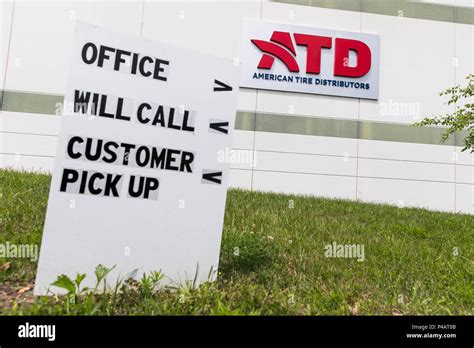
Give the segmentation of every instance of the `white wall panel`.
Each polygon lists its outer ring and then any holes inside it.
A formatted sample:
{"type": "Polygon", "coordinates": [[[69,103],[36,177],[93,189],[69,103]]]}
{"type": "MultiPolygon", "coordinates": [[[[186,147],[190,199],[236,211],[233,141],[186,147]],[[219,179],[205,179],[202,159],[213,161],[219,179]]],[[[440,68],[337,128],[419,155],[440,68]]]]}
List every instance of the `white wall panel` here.
{"type": "Polygon", "coordinates": [[[1,126],[0,131],[7,132],[27,133],[34,134],[59,135],[60,117],[53,115],[47,115],[24,113],[2,111],[0,117],[1,126]]]}
{"type": "Polygon", "coordinates": [[[57,136],[45,136],[11,133],[4,133],[0,133],[0,153],[7,154],[15,154],[45,156],[55,156],[56,154],[57,136]]]}
{"type": "Polygon", "coordinates": [[[455,205],[455,195],[454,190],[455,184],[451,183],[438,183],[418,181],[362,178],[358,178],[358,198],[368,202],[385,203],[402,207],[418,207],[444,211],[454,211],[455,205]]]}
{"type": "Polygon", "coordinates": [[[360,32],[360,22],[361,14],[357,12],[345,11],[312,6],[296,6],[292,4],[279,3],[267,1],[264,1],[262,5],[262,20],[268,21],[272,21],[294,25],[309,26],[316,26],[330,29],[360,32]]]}
{"type": "Polygon", "coordinates": [[[406,160],[417,161],[434,162],[452,164],[454,163],[455,155],[454,146],[441,145],[421,144],[395,142],[368,140],[359,140],[359,156],[366,158],[394,159],[399,160],[406,160]]]}
{"type": "Polygon", "coordinates": [[[332,198],[355,199],[355,178],[349,177],[306,174],[296,174],[271,172],[253,171],[253,190],[260,191],[267,191],[290,194],[313,195],[332,198]]]}
{"type": "Polygon", "coordinates": [[[54,164],[54,158],[48,157],[42,157],[19,155],[10,155],[0,154],[0,167],[5,168],[28,171],[41,172],[52,172],[54,164]]]}
{"type": "MultiPolygon", "coordinates": [[[[456,48],[455,58],[456,60],[456,84],[466,85],[466,76],[474,73],[474,25],[456,24],[455,30],[456,34],[455,42],[456,48]]],[[[457,159],[457,164],[470,165],[468,166],[456,165],[456,178],[458,183],[474,184],[474,156],[469,150],[462,152],[462,148],[456,147],[457,159]]],[[[474,186],[470,187],[465,185],[456,185],[457,204],[456,209],[464,212],[473,213],[473,206],[474,202],[472,196],[474,186]]],[[[456,104],[460,106],[468,102],[472,103],[472,100],[465,99],[456,104]]]]}
{"type": "Polygon", "coordinates": [[[378,102],[361,100],[360,111],[360,118],[362,119],[403,123],[412,123],[418,120],[417,116],[422,118],[434,115],[439,115],[454,109],[443,105],[439,93],[454,84],[455,67],[453,63],[454,45],[454,27],[453,23],[362,13],[362,32],[374,32],[380,34],[380,97],[378,102]]]}
{"type": "Polygon", "coordinates": [[[13,0],[4,0],[0,2],[0,24],[1,36],[0,34],[1,42],[0,71],[0,89],[4,89],[4,83],[9,43],[11,24],[12,20],[13,6],[13,0]]]}
{"type": "Polygon", "coordinates": [[[313,155],[281,153],[275,152],[267,152],[257,151],[257,161],[255,170],[274,171],[282,172],[303,173],[356,176],[356,158],[313,155]]]}
{"type": "Polygon", "coordinates": [[[261,150],[283,152],[288,152],[314,154],[322,154],[346,157],[354,157],[357,153],[357,140],[355,139],[315,136],[275,133],[256,132],[255,145],[255,150],[261,150]]]}
{"type": "Polygon", "coordinates": [[[474,166],[472,165],[457,165],[456,168],[456,181],[457,183],[470,184],[474,184],[474,166]]]}
{"type": "Polygon", "coordinates": [[[455,24],[455,53],[453,58],[456,65],[456,84],[461,84],[465,85],[466,80],[465,79],[466,76],[474,73],[474,25],[460,24],[455,24]]]}
{"type": "Polygon", "coordinates": [[[471,153],[470,150],[462,151],[463,147],[457,147],[455,148],[456,156],[456,160],[457,164],[463,164],[474,165],[474,154],[471,153]]]}
{"type": "Polygon", "coordinates": [[[257,111],[262,112],[269,112],[285,114],[291,114],[311,116],[328,117],[351,119],[358,119],[358,107],[359,103],[358,99],[326,96],[287,92],[282,92],[263,90],[259,90],[257,97],[257,111]]]}
{"type": "Polygon", "coordinates": [[[235,60],[240,56],[240,43],[239,39],[241,32],[243,18],[260,18],[261,1],[215,1],[198,1],[194,2],[188,1],[146,1],[145,5],[143,29],[143,36],[150,39],[173,44],[216,56],[235,60]]]}
{"type": "Polygon", "coordinates": [[[225,158],[227,159],[225,163],[229,163],[231,169],[252,170],[255,166],[256,161],[255,159],[256,155],[253,150],[239,149],[230,149],[228,152],[227,150],[225,158]]]}
{"type": "Polygon", "coordinates": [[[462,152],[460,147],[456,147],[457,160],[456,163],[456,183],[460,184],[462,185],[456,185],[456,207],[457,211],[470,213],[474,213],[473,209],[474,205],[474,155],[467,151],[462,152]]]}
{"type": "MultiPolygon", "coordinates": [[[[456,171],[456,182],[465,184],[457,184],[455,189],[456,191],[456,212],[474,214],[474,155],[467,151],[461,152],[462,147],[456,147],[457,160],[456,171]]],[[[465,77],[469,74],[474,73],[474,26],[463,24],[455,24],[455,54],[454,54],[456,66],[456,84],[465,85],[465,77]]]]}
{"type": "Polygon", "coordinates": [[[244,111],[255,111],[256,109],[257,91],[252,89],[240,88],[238,96],[237,110],[244,111]]]}
{"type": "Polygon", "coordinates": [[[358,165],[358,174],[360,177],[393,178],[400,179],[423,180],[430,181],[455,182],[455,168],[453,164],[440,164],[402,161],[384,160],[362,159],[360,157],[358,165]]]}
{"type": "MultiPolygon", "coordinates": [[[[466,75],[474,73],[474,25],[455,24],[455,51],[456,73],[456,84],[466,85],[466,75]]],[[[457,154],[456,179],[456,183],[474,184],[474,155],[467,151],[462,152],[460,146],[455,149],[457,154]]],[[[474,213],[474,201],[473,199],[474,185],[456,185],[456,207],[457,211],[468,213],[474,213]]],[[[473,102],[465,99],[456,105],[462,105],[467,102],[473,102]]]]}
{"type": "Polygon", "coordinates": [[[232,148],[237,149],[246,149],[251,150],[253,149],[254,137],[254,132],[250,131],[234,130],[232,148]]]}
{"type": "Polygon", "coordinates": [[[12,32],[12,40],[10,48],[9,61],[5,89],[14,90],[63,94],[71,59],[73,34],[76,20],[80,20],[100,25],[110,30],[138,35],[140,33],[142,9],[140,2],[132,1],[53,1],[49,2],[39,1],[16,1],[15,6],[15,14],[12,32]]]}
{"type": "Polygon", "coordinates": [[[474,214],[474,185],[456,184],[456,212],[466,213],[470,214],[474,214]]]}
{"type": "Polygon", "coordinates": [[[230,169],[229,186],[233,188],[238,188],[242,189],[251,190],[252,173],[250,170],[246,170],[230,169]]]}

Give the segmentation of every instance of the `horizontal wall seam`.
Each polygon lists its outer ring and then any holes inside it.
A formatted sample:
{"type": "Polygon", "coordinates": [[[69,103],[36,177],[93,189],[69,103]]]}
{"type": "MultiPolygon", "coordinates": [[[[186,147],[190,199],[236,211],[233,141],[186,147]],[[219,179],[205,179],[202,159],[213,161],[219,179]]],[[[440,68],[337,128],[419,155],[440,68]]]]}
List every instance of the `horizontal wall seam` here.
{"type": "MultiPolygon", "coordinates": [[[[363,157],[349,156],[329,154],[309,153],[293,152],[281,151],[261,150],[257,150],[238,148],[232,148],[232,150],[245,151],[259,152],[280,154],[287,155],[295,155],[316,156],[336,158],[344,159],[345,158],[349,158],[354,160],[358,159],[379,161],[400,162],[406,163],[429,164],[442,165],[449,166],[453,166],[474,167],[474,164],[440,162],[430,161],[425,161],[405,159],[380,158],[374,157],[363,157]]],[[[32,156],[40,156],[54,158],[54,155],[40,155],[28,154],[19,152],[17,153],[0,153],[0,154],[11,155],[32,156]]],[[[37,134],[23,133],[14,133],[21,135],[35,135],[37,134]]],[[[243,169],[241,168],[234,168],[230,167],[233,169],[243,169]]],[[[6,132],[0,132],[1,134],[6,132]]],[[[258,162],[258,156],[257,159],[258,162]]]]}
{"type": "MultiPolygon", "coordinates": [[[[300,152],[280,151],[255,149],[256,152],[273,153],[283,154],[306,155],[310,155],[328,157],[342,158],[359,159],[373,160],[388,161],[403,162],[407,162],[425,164],[434,164],[447,165],[470,166],[474,166],[474,164],[462,164],[454,162],[448,162],[426,161],[418,160],[402,159],[386,158],[372,157],[354,156],[348,155],[350,156],[332,154],[310,153],[300,152]]],[[[234,150],[253,151],[255,150],[247,149],[233,148],[234,150]]]]}
{"type": "Polygon", "coordinates": [[[18,156],[34,157],[49,158],[54,160],[55,156],[49,155],[44,155],[30,154],[18,153],[4,152],[0,152],[0,155],[18,156]]]}
{"type": "MultiPolygon", "coordinates": [[[[235,130],[254,131],[274,133],[334,137],[354,139],[388,141],[408,143],[415,143],[448,146],[463,146],[462,139],[467,135],[467,131],[460,132],[458,136],[452,136],[444,143],[440,143],[441,136],[446,128],[434,127],[417,127],[407,124],[338,118],[316,117],[299,115],[259,112],[241,110],[236,113],[235,130]]],[[[58,115],[64,98],[60,95],[4,90],[3,111],[31,113],[35,114],[58,115]]]]}
{"type": "Polygon", "coordinates": [[[252,171],[252,169],[243,168],[231,167],[228,169],[233,170],[248,171],[250,174],[252,171]]]}
{"type": "MultiPolygon", "coordinates": [[[[382,177],[364,176],[360,176],[340,174],[315,173],[311,172],[302,172],[282,171],[270,170],[258,169],[254,169],[255,172],[269,172],[273,173],[294,174],[309,175],[324,176],[339,177],[365,179],[370,179],[393,180],[405,181],[428,182],[434,183],[453,184],[457,184],[457,182],[453,181],[428,180],[420,179],[397,178],[391,177],[382,177]]],[[[473,183],[469,185],[474,185],[473,183]]]]}
{"type": "MultiPolygon", "coordinates": [[[[302,172],[282,171],[259,169],[254,169],[254,171],[259,172],[281,173],[286,174],[299,174],[304,175],[327,176],[334,177],[357,178],[370,179],[393,180],[405,181],[428,182],[434,183],[453,184],[460,184],[472,186],[474,185],[473,183],[458,182],[452,181],[427,180],[419,179],[398,178],[388,177],[359,176],[352,175],[338,174],[317,173],[311,172],[302,172]]],[[[54,156],[27,154],[3,153],[0,152],[0,155],[7,155],[14,156],[21,155],[19,156],[37,157],[54,159],[54,156]]],[[[253,170],[241,168],[229,168],[235,170],[243,170],[251,172],[253,170]]]]}
{"type": "Polygon", "coordinates": [[[11,134],[24,135],[35,136],[39,136],[52,137],[56,138],[59,136],[56,134],[50,134],[38,133],[24,132],[10,131],[6,131],[0,130],[0,133],[11,134]]]}
{"type": "Polygon", "coordinates": [[[389,0],[385,1],[377,0],[272,0],[272,2],[279,3],[316,7],[338,10],[393,16],[403,18],[409,18],[454,23],[474,25],[474,8],[469,7],[430,3],[411,0],[389,0]]]}

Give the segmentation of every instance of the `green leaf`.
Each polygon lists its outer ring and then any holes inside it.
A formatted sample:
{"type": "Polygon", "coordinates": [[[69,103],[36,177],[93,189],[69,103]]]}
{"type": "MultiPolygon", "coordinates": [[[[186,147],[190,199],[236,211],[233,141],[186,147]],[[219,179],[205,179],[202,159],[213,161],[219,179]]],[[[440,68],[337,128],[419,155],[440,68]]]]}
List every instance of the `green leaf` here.
{"type": "Polygon", "coordinates": [[[79,273],[78,273],[75,278],[74,282],[76,286],[78,291],[80,291],[80,285],[85,278],[86,278],[86,274],[82,273],[83,274],[79,273]]]}
{"type": "Polygon", "coordinates": [[[421,121],[414,124],[414,126],[422,126],[435,125],[447,127],[441,137],[441,142],[446,142],[450,137],[452,135],[460,136],[462,131],[467,131],[463,142],[465,146],[462,151],[470,149],[474,153],[474,109],[471,103],[465,103],[473,99],[474,93],[474,73],[465,77],[468,81],[468,85],[464,87],[460,85],[446,89],[445,91],[440,93],[441,96],[447,96],[451,99],[447,102],[448,106],[452,104],[456,105],[455,111],[453,113],[431,118],[426,118],[421,121]]]}
{"type": "Polygon", "coordinates": [[[113,267],[109,268],[100,264],[96,267],[95,271],[96,279],[97,283],[96,284],[96,290],[101,283],[103,279],[104,281],[104,286],[105,284],[105,279],[108,274],[115,268],[115,264],[113,267]]]}
{"type": "Polygon", "coordinates": [[[54,281],[51,285],[64,289],[69,293],[67,294],[74,294],[76,289],[76,287],[73,281],[66,275],[62,274],[63,275],[58,276],[55,282],[54,281]]]}

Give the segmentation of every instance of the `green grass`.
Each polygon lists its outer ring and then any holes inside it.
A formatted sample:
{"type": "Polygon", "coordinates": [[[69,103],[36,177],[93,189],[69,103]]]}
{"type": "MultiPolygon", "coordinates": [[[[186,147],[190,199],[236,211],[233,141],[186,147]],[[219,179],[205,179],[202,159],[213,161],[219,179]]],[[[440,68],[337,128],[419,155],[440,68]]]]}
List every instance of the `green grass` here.
{"type": "MultiPolygon", "coordinates": [[[[118,288],[115,293],[33,298],[30,290],[20,296],[12,295],[0,301],[0,311],[4,314],[103,314],[107,315],[130,314],[187,314],[340,315],[453,314],[474,315],[474,279],[473,262],[474,216],[434,212],[421,209],[410,209],[341,200],[230,190],[228,195],[220,261],[220,270],[217,282],[192,289],[150,291],[146,282],[131,282],[118,288]],[[360,262],[354,259],[324,257],[324,246],[334,241],[340,244],[364,244],[366,261],[360,262]]],[[[7,242],[21,244],[40,243],[51,176],[1,170],[0,175],[1,204],[0,209],[0,243],[7,242]]],[[[16,295],[18,289],[32,284],[37,264],[29,260],[13,259],[0,259],[0,294],[3,286],[16,295]]]]}

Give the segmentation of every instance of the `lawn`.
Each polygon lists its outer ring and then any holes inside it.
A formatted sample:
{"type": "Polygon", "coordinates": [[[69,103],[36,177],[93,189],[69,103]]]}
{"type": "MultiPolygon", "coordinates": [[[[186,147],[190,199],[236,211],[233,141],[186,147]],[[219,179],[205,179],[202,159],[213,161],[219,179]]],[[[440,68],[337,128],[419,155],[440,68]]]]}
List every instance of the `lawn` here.
{"type": "MultiPolygon", "coordinates": [[[[413,315],[427,314],[474,315],[474,275],[473,264],[474,216],[322,198],[233,190],[228,193],[218,280],[195,289],[191,287],[154,290],[152,276],[125,282],[108,293],[99,292],[35,298],[31,295],[37,263],[28,259],[0,258],[0,313],[20,315],[53,314],[154,315],[166,314],[201,315],[242,314],[269,315],[413,315]],[[364,258],[342,258],[326,257],[326,246],[334,243],[364,246],[364,258]]],[[[51,176],[46,175],[0,170],[0,244],[40,244],[51,176]]]]}

